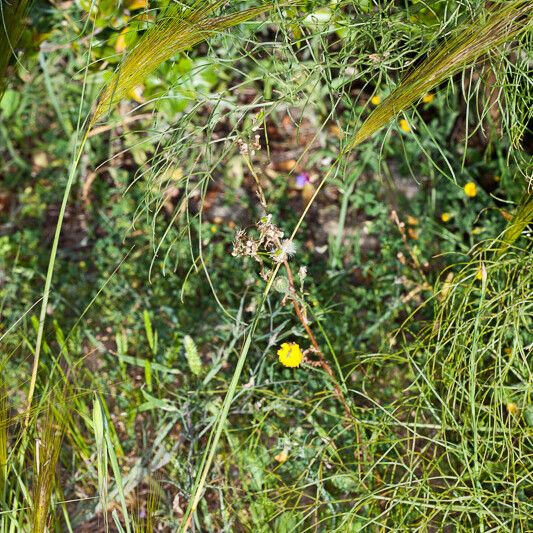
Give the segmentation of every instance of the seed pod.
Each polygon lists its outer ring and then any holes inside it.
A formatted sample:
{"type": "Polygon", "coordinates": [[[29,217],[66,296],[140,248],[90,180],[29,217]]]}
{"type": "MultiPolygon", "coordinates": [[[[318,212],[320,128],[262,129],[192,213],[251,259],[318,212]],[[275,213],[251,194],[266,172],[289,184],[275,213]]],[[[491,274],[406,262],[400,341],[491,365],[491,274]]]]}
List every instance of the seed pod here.
{"type": "Polygon", "coordinates": [[[197,348],[193,339],[188,335],[186,335],[183,340],[183,345],[185,352],[186,358],[190,369],[193,374],[197,376],[200,375],[202,367],[201,359],[200,359],[197,348]]]}

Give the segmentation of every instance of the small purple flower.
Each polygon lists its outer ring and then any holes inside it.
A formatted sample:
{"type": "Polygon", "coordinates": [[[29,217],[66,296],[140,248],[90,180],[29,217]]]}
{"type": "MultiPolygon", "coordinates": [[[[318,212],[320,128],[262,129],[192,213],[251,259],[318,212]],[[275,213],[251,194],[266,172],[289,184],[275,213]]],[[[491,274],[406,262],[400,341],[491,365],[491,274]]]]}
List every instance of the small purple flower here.
{"type": "Polygon", "coordinates": [[[304,172],[303,172],[298,175],[297,174],[295,181],[297,189],[298,188],[303,188],[306,184],[310,183],[310,177],[308,173],[304,172]]]}

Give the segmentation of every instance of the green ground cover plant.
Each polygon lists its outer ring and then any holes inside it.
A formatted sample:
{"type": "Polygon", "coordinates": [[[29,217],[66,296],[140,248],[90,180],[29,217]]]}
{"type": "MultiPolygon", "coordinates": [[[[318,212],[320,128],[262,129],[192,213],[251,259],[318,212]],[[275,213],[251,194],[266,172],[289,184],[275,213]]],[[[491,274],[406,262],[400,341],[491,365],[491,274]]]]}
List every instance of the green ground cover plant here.
{"type": "Polygon", "coordinates": [[[485,2],[476,0],[398,1],[367,0],[243,2],[88,1],[2,3],[0,41],[0,372],[0,531],[528,531],[532,521],[532,390],[531,119],[531,3],[524,0],[485,2]]]}

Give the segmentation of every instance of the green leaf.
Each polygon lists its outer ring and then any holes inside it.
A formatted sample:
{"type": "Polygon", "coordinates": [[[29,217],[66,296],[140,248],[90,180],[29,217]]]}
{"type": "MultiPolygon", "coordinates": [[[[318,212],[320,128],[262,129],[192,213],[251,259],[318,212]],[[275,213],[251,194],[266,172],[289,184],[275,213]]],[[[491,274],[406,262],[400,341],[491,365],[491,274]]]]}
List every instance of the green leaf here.
{"type": "Polygon", "coordinates": [[[10,118],[14,113],[17,109],[19,105],[21,100],[21,96],[19,92],[9,89],[8,89],[0,99],[0,110],[4,118],[10,118]]]}

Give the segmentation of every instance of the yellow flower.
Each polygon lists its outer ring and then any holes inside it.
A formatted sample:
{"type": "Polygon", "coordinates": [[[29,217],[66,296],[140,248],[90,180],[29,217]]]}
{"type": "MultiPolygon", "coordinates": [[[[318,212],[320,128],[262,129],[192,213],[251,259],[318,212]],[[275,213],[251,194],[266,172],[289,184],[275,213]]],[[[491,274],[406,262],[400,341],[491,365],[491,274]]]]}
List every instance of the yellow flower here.
{"type": "Polygon", "coordinates": [[[399,123],[400,127],[401,130],[407,133],[411,131],[410,125],[409,124],[407,120],[403,119],[401,119],[399,123]]]}
{"type": "Polygon", "coordinates": [[[475,278],[476,280],[481,281],[486,280],[487,274],[487,272],[485,266],[482,264],[478,269],[476,273],[475,278]]]}
{"type": "Polygon", "coordinates": [[[123,28],[118,37],[115,46],[115,50],[117,53],[121,53],[125,51],[127,47],[126,38],[126,37],[128,33],[128,28],[126,27],[127,28],[123,28]]]}
{"type": "Polygon", "coordinates": [[[281,347],[278,351],[279,360],[284,366],[289,367],[298,367],[301,363],[303,359],[303,354],[298,344],[294,343],[282,343],[281,347]]]}
{"type": "Polygon", "coordinates": [[[130,10],[144,9],[144,8],[148,7],[148,0],[129,0],[125,2],[126,7],[130,10]]]}
{"type": "Polygon", "coordinates": [[[376,95],[371,98],[371,103],[375,106],[379,105],[381,101],[381,97],[377,95],[376,95]]]}
{"type": "Polygon", "coordinates": [[[429,103],[433,102],[434,98],[435,98],[434,94],[430,94],[432,93],[425,95],[422,99],[423,103],[429,103]]]}
{"type": "Polygon", "coordinates": [[[451,214],[447,212],[443,212],[441,215],[441,221],[445,223],[449,222],[451,220],[452,216],[451,214]]]}
{"type": "Polygon", "coordinates": [[[281,452],[274,457],[274,458],[278,463],[282,464],[288,460],[288,451],[285,447],[281,452]]]}
{"type": "Polygon", "coordinates": [[[518,406],[514,403],[507,403],[506,406],[508,413],[513,416],[517,416],[520,412],[520,410],[518,406]]]}
{"type": "Polygon", "coordinates": [[[477,194],[477,188],[475,183],[473,182],[469,182],[465,184],[464,188],[464,192],[468,197],[472,198],[476,196],[477,194]]]}
{"type": "Polygon", "coordinates": [[[408,215],[407,218],[407,223],[410,225],[415,226],[419,224],[419,220],[417,218],[410,215],[408,215]]]}

